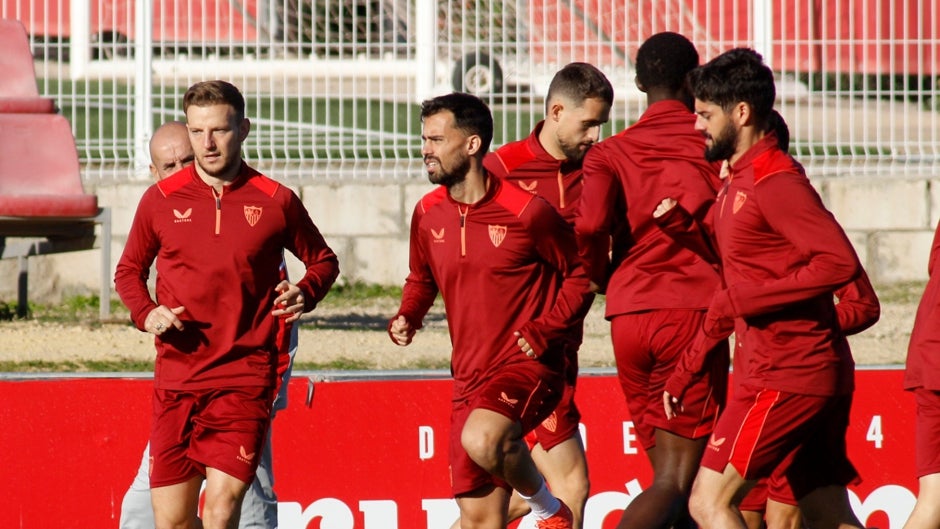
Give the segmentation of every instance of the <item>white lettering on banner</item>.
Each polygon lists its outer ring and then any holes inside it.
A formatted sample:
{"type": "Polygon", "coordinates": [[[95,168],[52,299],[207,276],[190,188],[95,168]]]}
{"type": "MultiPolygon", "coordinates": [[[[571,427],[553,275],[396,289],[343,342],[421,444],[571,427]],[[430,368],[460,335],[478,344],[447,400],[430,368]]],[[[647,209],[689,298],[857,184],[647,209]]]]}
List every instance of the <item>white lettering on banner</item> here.
{"type": "Polygon", "coordinates": [[[579,423],[579,432],[582,442],[582,446],[585,451],[587,451],[587,444],[586,427],[583,423],[579,423]]]}
{"type": "MultiPolygon", "coordinates": [[[[355,527],[353,512],[343,501],[333,498],[322,498],[312,503],[304,510],[298,502],[278,502],[279,528],[284,529],[307,529],[315,518],[320,518],[319,529],[398,529],[400,523],[398,503],[394,500],[360,500],[358,506],[364,517],[363,528],[355,527]]],[[[862,502],[853,491],[849,491],[850,505],[863,523],[875,512],[886,513],[889,524],[881,529],[901,529],[911,512],[916,500],[915,495],[907,488],[897,485],[885,485],[876,489],[862,502]]],[[[632,479],[625,484],[625,491],[603,491],[589,497],[585,508],[583,529],[602,529],[605,520],[611,513],[625,509],[643,490],[637,479],[632,479]]],[[[459,516],[459,508],[453,498],[441,499],[422,499],[421,506],[426,515],[426,529],[448,529],[459,516]]],[[[528,515],[519,525],[520,529],[534,528],[534,520],[528,515]]]]}
{"type": "Polygon", "coordinates": [[[866,434],[866,440],[874,443],[876,449],[882,449],[883,436],[882,429],[882,419],[881,415],[873,415],[866,434]]]}
{"type": "Polygon", "coordinates": [[[849,490],[849,500],[852,509],[864,524],[873,513],[881,511],[888,515],[888,529],[900,529],[909,517],[916,502],[916,496],[907,488],[897,485],[885,485],[875,489],[862,503],[854,492],[849,490]]]}
{"type": "Polygon", "coordinates": [[[624,454],[638,454],[638,448],[632,444],[637,440],[636,434],[634,432],[634,421],[623,421],[623,438],[624,454]]]}
{"type": "Polygon", "coordinates": [[[419,459],[424,460],[431,459],[434,455],[434,431],[432,427],[428,426],[419,426],[418,430],[419,436],[419,459]]]}
{"type": "Polygon", "coordinates": [[[427,529],[448,529],[459,516],[459,508],[454,499],[426,499],[422,501],[422,508],[427,514],[427,529]]]}
{"type": "Polygon", "coordinates": [[[398,528],[398,510],[396,502],[392,500],[376,500],[372,501],[360,501],[359,507],[364,516],[364,527],[368,528],[379,527],[394,529],[398,528]]]}

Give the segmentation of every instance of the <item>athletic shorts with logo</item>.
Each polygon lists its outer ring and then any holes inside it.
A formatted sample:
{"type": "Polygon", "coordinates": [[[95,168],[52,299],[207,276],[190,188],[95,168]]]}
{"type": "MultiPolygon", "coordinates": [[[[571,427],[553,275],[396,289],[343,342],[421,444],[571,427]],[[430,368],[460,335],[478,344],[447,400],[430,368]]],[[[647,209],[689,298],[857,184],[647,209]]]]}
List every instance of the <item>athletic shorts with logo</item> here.
{"type": "Polygon", "coordinates": [[[505,482],[489,473],[473,461],[462,446],[461,437],[464,426],[471,412],[476,409],[486,409],[500,414],[521,424],[523,434],[528,433],[548,417],[558,404],[563,390],[564,374],[554,370],[539,361],[527,360],[505,365],[469,398],[455,403],[452,412],[449,445],[449,453],[452,491],[456,497],[489,485],[510,489],[505,482]]]}
{"type": "Polygon", "coordinates": [[[547,417],[525,436],[525,441],[530,450],[538,443],[543,450],[547,451],[573,437],[579,428],[581,415],[575,401],[576,386],[566,380],[561,398],[557,406],[547,417]]]}
{"type": "Polygon", "coordinates": [[[918,478],[931,474],[940,473],[940,391],[923,388],[916,388],[914,392],[916,404],[915,435],[915,462],[916,474],[918,478]]]}
{"type": "Polygon", "coordinates": [[[271,418],[273,389],[259,386],[255,387],[216,388],[196,390],[154,390],[150,451],[151,455],[150,474],[151,488],[181,483],[198,476],[205,476],[207,467],[214,468],[248,483],[253,481],[271,418]]]}
{"type": "Polygon", "coordinates": [[[745,480],[755,480],[769,476],[768,486],[771,493],[783,486],[780,480],[786,480],[795,499],[800,499],[813,490],[825,486],[844,486],[858,481],[858,474],[847,456],[845,441],[852,395],[826,396],[815,396],[790,393],[742,384],[735,387],[734,393],[722,414],[708,443],[700,465],[722,474],[729,462],[745,480]]]}
{"type": "Polygon", "coordinates": [[[683,397],[683,411],[672,419],[667,419],[663,406],[663,395],[666,383],[672,374],[680,357],[689,347],[702,324],[706,312],[695,310],[653,310],[614,316],[611,322],[611,333],[619,380],[641,445],[646,451],[655,446],[655,429],[660,429],[690,439],[700,438],[711,433],[724,402],[728,376],[728,342],[723,340],[712,353],[713,357],[722,360],[714,364],[712,371],[688,388],[683,397]]]}

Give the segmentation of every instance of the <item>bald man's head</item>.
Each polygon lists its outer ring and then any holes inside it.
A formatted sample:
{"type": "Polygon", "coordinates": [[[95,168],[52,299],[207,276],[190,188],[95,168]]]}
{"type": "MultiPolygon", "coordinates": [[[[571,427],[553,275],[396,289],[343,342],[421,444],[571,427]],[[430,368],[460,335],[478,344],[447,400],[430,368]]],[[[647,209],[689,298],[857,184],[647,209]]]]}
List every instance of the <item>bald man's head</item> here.
{"type": "Polygon", "coordinates": [[[172,121],[162,124],[154,133],[149,144],[151,160],[150,169],[151,175],[157,180],[161,180],[194,162],[194,152],[188,134],[188,129],[184,123],[177,121],[172,121]]]}

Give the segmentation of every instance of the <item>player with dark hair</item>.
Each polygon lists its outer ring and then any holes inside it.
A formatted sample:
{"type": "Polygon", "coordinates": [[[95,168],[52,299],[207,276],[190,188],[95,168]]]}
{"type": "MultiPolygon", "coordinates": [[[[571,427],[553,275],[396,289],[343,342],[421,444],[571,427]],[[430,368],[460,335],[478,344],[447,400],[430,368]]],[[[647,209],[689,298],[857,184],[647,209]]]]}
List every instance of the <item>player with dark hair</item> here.
{"type": "Polygon", "coordinates": [[[681,35],[669,32],[652,35],[637,51],[637,86],[647,94],[648,108],[635,124],[590,150],[584,164],[584,192],[575,225],[580,249],[591,281],[606,293],[606,316],[611,322],[611,334],[619,379],[639,439],[653,467],[653,483],[627,506],[618,527],[666,528],[687,519],[688,496],[705,444],[724,399],[729,354],[727,341],[718,341],[709,348],[715,368],[686,392],[686,415],[668,421],[662,411],[661,393],[682,352],[689,347],[704,318],[709,301],[720,280],[713,265],[658,228],[650,215],[663,194],[676,196],[686,209],[699,216],[710,210],[719,186],[718,165],[702,160],[703,139],[693,128],[695,119],[684,80],[687,73],[698,65],[698,54],[693,44],[681,35]]]}
{"type": "MultiPolygon", "coordinates": [[[[527,138],[506,144],[484,158],[484,166],[490,173],[545,199],[573,226],[583,184],[581,167],[584,155],[599,138],[601,124],[607,123],[614,96],[613,87],[601,71],[589,64],[578,62],[567,65],[554,75],[546,97],[546,113],[527,138]]],[[[587,465],[579,429],[581,415],[575,403],[575,391],[578,372],[578,350],[583,340],[583,320],[589,311],[593,297],[589,297],[579,312],[578,321],[570,328],[566,350],[568,361],[565,390],[560,403],[550,416],[526,437],[535,462],[553,492],[572,509],[575,529],[580,529],[590,486],[587,465]]],[[[528,505],[514,494],[510,502],[510,521],[528,513],[528,505]]]]}
{"type": "Polygon", "coordinates": [[[564,385],[565,355],[568,333],[588,295],[588,285],[577,252],[572,229],[548,202],[490,175],[482,165],[492,134],[492,117],[484,102],[469,94],[449,94],[422,103],[422,153],[431,183],[439,185],[416,204],[411,224],[410,272],[403,290],[400,309],[387,328],[394,344],[409,345],[439,292],[444,301],[453,348],[451,366],[454,382],[450,448],[452,487],[460,510],[461,526],[465,529],[506,527],[511,489],[518,491],[531,507],[540,529],[569,529],[573,520],[570,509],[549,492],[522,437],[544,420],[558,404],[564,385]]]}
{"type": "Polygon", "coordinates": [[[138,328],[154,334],[157,354],[154,378],[154,400],[150,442],[150,478],[152,503],[156,528],[232,528],[238,523],[242,497],[253,480],[270,423],[281,359],[287,356],[286,326],[323,299],[338,274],[337,258],[322,237],[299,198],[293,192],[244,164],[240,149],[251,127],[244,115],[244,99],[236,87],[220,80],[193,84],[184,96],[184,112],[196,163],[150,186],[140,201],[115,277],[116,288],[138,328]],[[281,278],[284,249],[293,252],[306,266],[306,274],[294,285],[281,278]],[[150,267],[156,258],[156,302],[146,286],[150,267]],[[205,480],[205,498],[201,523],[197,516],[200,488],[205,480]]]}
{"type": "MultiPolygon", "coordinates": [[[[705,159],[727,162],[727,176],[711,217],[720,261],[723,283],[712,299],[698,341],[736,333],[735,390],[710,439],[693,487],[690,510],[702,528],[745,526],[736,505],[740,497],[761,478],[784,476],[811,528],[861,527],[849,505],[845,486],[858,477],[846,454],[845,440],[853,383],[854,362],[834,304],[833,293],[861,277],[862,269],[844,231],[826,209],[798,163],[781,149],[773,126],[774,75],[754,50],[735,49],[690,72],[689,79],[695,100],[696,128],[706,139],[705,159]]],[[[684,387],[693,377],[682,361],[662,394],[667,417],[683,415],[684,387]]],[[[665,200],[654,212],[668,224],[688,213],[665,200]]]]}

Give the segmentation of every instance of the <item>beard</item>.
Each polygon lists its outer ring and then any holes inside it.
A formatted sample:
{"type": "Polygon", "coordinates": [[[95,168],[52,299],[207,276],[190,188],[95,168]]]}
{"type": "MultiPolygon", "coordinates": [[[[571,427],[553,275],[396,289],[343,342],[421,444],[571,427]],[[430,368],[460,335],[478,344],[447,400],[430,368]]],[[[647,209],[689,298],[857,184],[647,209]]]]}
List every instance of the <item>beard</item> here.
{"type": "Polygon", "coordinates": [[[710,162],[722,161],[729,159],[735,153],[738,141],[738,131],[730,121],[721,131],[719,135],[712,137],[712,144],[710,147],[706,146],[705,153],[705,159],[710,162]]]}
{"type": "Polygon", "coordinates": [[[458,162],[456,166],[449,169],[445,169],[440,159],[436,158],[430,158],[437,162],[439,170],[435,173],[429,173],[429,180],[432,184],[441,185],[449,188],[464,181],[470,168],[470,158],[464,155],[458,162]]]}
{"type": "Polygon", "coordinates": [[[587,149],[581,150],[582,144],[578,143],[572,144],[567,142],[561,138],[556,136],[559,148],[565,156],[567,161],[580,161],[585,155],[590,147],[589,145],[587,149]]]}

